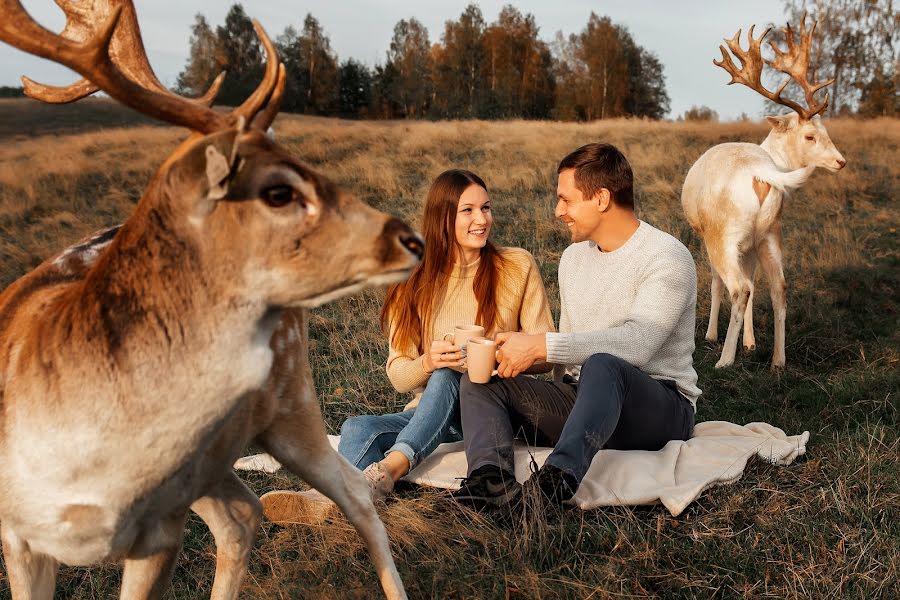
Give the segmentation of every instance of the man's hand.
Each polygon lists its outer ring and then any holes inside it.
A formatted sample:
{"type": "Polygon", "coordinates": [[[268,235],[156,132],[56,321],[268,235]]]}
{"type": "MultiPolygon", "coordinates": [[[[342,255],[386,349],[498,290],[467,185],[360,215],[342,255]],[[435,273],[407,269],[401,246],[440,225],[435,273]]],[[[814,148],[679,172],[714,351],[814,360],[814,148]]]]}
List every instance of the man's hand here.
{"type": "Polygon", "coordinates": [[[521,333],[506,332],[496,334],[495,341],[499,347],[497,354],[499,364],[497,369],[498,375],[502,378],[509,378],[517,376],[528,369],[537,361],[546,359],[546,334],[538,334],[532,335],[521,333]]]}

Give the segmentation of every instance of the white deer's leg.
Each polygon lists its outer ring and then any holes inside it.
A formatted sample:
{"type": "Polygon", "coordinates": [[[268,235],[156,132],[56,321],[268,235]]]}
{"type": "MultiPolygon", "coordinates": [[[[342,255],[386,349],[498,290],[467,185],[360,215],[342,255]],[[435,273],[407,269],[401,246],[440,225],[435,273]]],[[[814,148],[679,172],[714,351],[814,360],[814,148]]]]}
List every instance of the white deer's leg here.
{"type": "Polygon", "coordinates": [[[775,336],[772,363],[772,368],[782,368],[786,365],[785,348],[786,294],[786,285],[782,265],[782,242],[780,224],[777,228],[765,238],[759,249],[759,259],[769,284],[771,298],[773,307],[775,336]]]}
{"type": "Polygon", "coordinates": [[[713,269],[719,276],[727,289],[731,300],[731,310],[728,328],[719,361],[714,365],[718,368],[729,366],[734,362],[737,344],[741,331],[745,311],[750,293],[750,286],[749,277],[746,271],[746,267],[750,266],[750,275],[752,275],[752,265],[748,265],[748,259],[740,254],[740,248],[746,246],[738,239],[727,239],[718,238],[711,240],[714,244],[707,240],[708,255],[713,269]]]}
{"type": "Polygon", "coordinates": [[[716,342],[718,337],[718,320],[723,290],[723,282],[716,270],[710,262],[711,278],[711,296],[709,321],[705,339],[711,342],[716,342]]]}
{"type": "Polygon", "coordinates": [[[162,598],[169,586],[176,561],[181,548],[187,513],[180,513],[171,516],[149,527],[143,532],[125,560],[120,595],[121,600],[138,600],[162,598]]]}
{"type": "Polygon", "coordinates": [[[391,554],[386,531],[376,511],[362,473],[342,457],[330,446],[314,392],[310,386],[305,386],[303,397],[290,414],[278,414],[271,427],[257,438],[267,451],[285,466],[338,505],[356,529],[365,542],[386,595],[390,600],[407,598],[391,554]]]}
{"type": "Polygon", "coordinates": [[[221,483],[214,488],[205,496],[195,501],[191,508],[207,525],[214,537],[216,546],[216,568],[211,600],[232,600],[238,598],[241,582],[246,574],[250,552],[256,532],[262,522],[262,509],[258,498],[233,472],[229,472],[221,483]]]}
{"type": "Polygon", "coordinates": [[[744,314],[743,331],[743,346],[746,352],[754,351],[756,346],[755,341],[753,318],[753,302],[755,290],[755,285],[757,266],[754,264],[751,277],[748,279],[750,292],[744,314]]]}
{"type": "Polygon", "coordinates": [[[729,290],[732,304],[728,330],[726,336],[721,356],[715,367],[720,368],[729,366],[733,364],[735,358],[738,339],[742,325],[743,315],[750,293],[749,287],[744,281],[734,282],[734,291],[729,290]]]}
{"type": "Polygon", "coordinates": [[[10,527],[0,524],[0,534],[2,538],[3,553],[12,600],[49,600],[53,598],[58,567],[57,561],[46,555],[35,553],[30,548],[28,542],[18,537],[10,527]]]}
{"type": "Polygon", "coordinates": [[[750,285],[749,278],[742,269],[742,257],[732,255],[726,258],[724,268],[720,271],[725,285],[728,290],[731,301],[731,311],[728,328],[721,356],[715,367],[720,368],[733,364],[735,357],[738,340],[742,327],[743,318],[750,295],[750,285]]]}

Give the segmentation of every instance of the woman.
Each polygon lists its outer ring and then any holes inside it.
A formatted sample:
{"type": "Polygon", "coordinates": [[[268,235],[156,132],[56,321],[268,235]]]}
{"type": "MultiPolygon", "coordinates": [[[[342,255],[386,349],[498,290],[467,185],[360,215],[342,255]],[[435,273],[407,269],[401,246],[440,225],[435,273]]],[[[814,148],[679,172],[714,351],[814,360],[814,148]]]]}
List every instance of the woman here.
{"type": "MultiPolygon", "coordinates": [[[[464,356],[459,346],[441,338],[459,324],[480,324],[488,337],[499,331],[522,331],[540,333],[553,330],[552,315],[537,265],[529,252],[518,248],[497,248],[488,240],[494,222],[485,182],[468,170],[454,169],[440,174],[432,185],[425,203],[423,226],[426,254],[407,281],[390,287],[381,314],[382,327],[389,333],[388,378],[399,393],[416,391],[416,398],[399,414],[353,416],[342,425],[339,453],[364,472],[375,499],[392,492],[394,483],[419,464],[442,442],[459,441],[461,437],[458,394],[464,356]]],[[[305,492],[273,492],[263,497],[264,509],[271,520],[291,520],[291,513],[309,511],[302,504],[325,499],[315,491],[305,492]]]]}

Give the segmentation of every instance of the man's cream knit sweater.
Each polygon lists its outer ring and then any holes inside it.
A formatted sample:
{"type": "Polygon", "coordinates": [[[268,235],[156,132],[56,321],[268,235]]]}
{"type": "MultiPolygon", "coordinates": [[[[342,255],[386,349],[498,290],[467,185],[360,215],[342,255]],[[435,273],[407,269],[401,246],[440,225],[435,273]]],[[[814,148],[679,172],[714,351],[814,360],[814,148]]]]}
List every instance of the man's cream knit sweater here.
{"type": "Polygon", "coordinates": [[[594,353],[608,353],[629,362],[654,378],[674,380],[682,394],[694,404],[701,393],[692,361],[696,312],[696,273],[692,255],[679,240],[641,221],[639,227],[624,245],[612,252],[603,252],[591,241],[573,244],[563,252],[559,269],[561,308],[559,333],[547,333],[547,362],[568,365],[569,373],[577,377],[581,364],[594,353]]]}

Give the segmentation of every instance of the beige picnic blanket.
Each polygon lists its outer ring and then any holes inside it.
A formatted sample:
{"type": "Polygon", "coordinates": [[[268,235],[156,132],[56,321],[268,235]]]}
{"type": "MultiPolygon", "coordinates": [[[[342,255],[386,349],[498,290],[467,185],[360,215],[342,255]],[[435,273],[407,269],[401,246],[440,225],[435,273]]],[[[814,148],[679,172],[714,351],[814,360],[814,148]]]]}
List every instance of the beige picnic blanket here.
{"type": "MultiPolygon", "coordinates": [[[[742,426],[720,420],[696,424],[692,438],[686,441],[672,441],[659,451],[633,451],[601,450],[595,457],[573,500],[576,505],[585,510],[602,506],[662,504],[676,517],[705,490],[711,486],[735,482],[740,478],[749,459],[756,456],[774,465],[788,465],[805,452],[809,433],[789,436],[780,429],[765,423],[752,423],[742,426]]],[[[462,442],[441,445],[404,479],[413,483],[457,490],[461,478],[465,477],[467,465],[462,442]]],[[[553,449],[518,444],[515,449],[516,477],[522,483],[531,475],[530,457],[540,466],[553,449]]],[[[254,455],[237,460],[236,469],[275,472],[281,465],[268,455],[254,455]]],[[[332,447],[337,447],[339,436],[329,436],[332,447]]]]}

